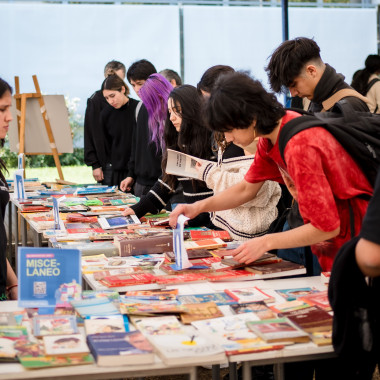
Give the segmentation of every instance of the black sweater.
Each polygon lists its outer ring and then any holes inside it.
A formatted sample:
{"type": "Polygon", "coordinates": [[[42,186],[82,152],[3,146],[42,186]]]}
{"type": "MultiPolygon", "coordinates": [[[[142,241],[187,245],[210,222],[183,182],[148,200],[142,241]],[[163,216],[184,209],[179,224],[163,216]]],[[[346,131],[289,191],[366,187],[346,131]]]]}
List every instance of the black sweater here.
{"type": "Polygon", "coordinates": [[[132,149],[128,169],[128,177],[131,177],[138,183],[145,186],[153,186],[162,173],[161,167],[162,153],[160,147],[158,151],[155,143],[151,142],[150,133],[148,125],[148,114],[145,106],[142,105],[138,114],[137,125],[134,131],[132,149]]]}
{"type": "MultiPolygon", "coordinates": [[[[327,64],[325,70],[320,80],[315,88],[313,98],[310,104],[309,109],[310,112],[319,112],[323,109],[322,102],[326,100],[338,91],[344,89],[351,88],[344,80],[344,75],[336,73],[335,69],[327,64]]],[[[365,102],[358,98],[354,97],[346,97],[343,99],[347,100],[354,109],[354,110],[364,112],[370,112],[365,102]]],[[[335,110],[335,106],[330,110],[327,111],[339,112],[339,110],[335,110]]]]}
{"type": "Polygon", "coordinates": [[[96,169],[100,167],[104,167],[107,162],[105,147],[105,139],[100,119],[100,114],[103,108],[108,105],[100,90],[94,93],[87,101],[87,105],[84,122],[84,161],[86,165],[96,169]]]}
{"type": "Polygon", "coordinates": [[[106,154],[112,165],[113,170],[127,171],[132,148],[132,137],[136,124],[135,115],[135,111],[138,101],[134,99],[130,99],[127,103],[118,109],[108,105],[101,111],[101,119],[104,130],[104,134],[106,143],[106,154]]]}

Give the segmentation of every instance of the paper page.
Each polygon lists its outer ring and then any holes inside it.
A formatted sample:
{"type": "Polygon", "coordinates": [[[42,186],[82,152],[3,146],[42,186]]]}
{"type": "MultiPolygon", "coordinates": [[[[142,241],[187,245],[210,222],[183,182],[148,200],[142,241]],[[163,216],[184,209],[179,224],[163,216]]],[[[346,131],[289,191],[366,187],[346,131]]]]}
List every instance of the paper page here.
{"type": "Polygon", "coordinates": [[[184,245],[184,239],[183,235],[184,231],[184,223],[190,218],[188,218],[181,214],[178,218],[176,227],[173,231],[173,248],[175,256],[175,263],[172,267],[173,269],[178,270],[184,269],[188,268],[192,266],[188,258],[187,252],[184,245]]]}

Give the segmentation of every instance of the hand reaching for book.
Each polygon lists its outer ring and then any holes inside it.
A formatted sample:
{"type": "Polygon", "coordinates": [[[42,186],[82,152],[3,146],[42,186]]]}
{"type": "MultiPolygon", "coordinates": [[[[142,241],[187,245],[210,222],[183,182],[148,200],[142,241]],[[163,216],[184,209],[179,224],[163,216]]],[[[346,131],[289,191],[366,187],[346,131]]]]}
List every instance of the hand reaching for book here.
{"type": "Polygon", "coordinates": [[[266,243],[266,236],[261,236],[263,237],[258,237],[250,240],[242,244],[237,248],[228,254],[233,256],[235,260],[239,261],[239,262],[248,264],[258,259],[262,256],[268,251],[268,247],[266,243]]]}
{"type": "Polygon", "coordinates": [[[134,215],[135,213],[133,209],[129,207],[125,208],[122,212],[122,215],[125,216],[130,215],[134,215]]]}
{"type": "Polygon", "coordinates": [[[134,183],[134,179],[132,177],[128,177],[121,181],[120,185],[120,189],[125,192],[127,191],[131,191],[133,183],[134,183]]]}
{"type": "Polygon", "coordinates": [[[173,228],[175,228],[177,224],[177,220],[179,215],[182,214],[187,217],[191,219],[192,219],[198,215],[199,213],[197,209],[195,202],[194,204],[179,204],[171,213],[169,219],[169,225],[173,228]]]}

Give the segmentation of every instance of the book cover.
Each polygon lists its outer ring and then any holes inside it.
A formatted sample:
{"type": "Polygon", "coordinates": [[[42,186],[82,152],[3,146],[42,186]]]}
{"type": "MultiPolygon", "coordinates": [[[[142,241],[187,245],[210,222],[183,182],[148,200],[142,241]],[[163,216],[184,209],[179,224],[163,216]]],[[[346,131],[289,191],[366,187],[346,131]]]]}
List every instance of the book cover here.
{"type": "Polygon", "coordinates": [[[69,306],[71,300],[79,299],[81,294],[81,254],[79,250],[73,249],[59,249],[39,247],[20,247],[18,251],[18,279],[19,283],[18,290],[18,306],[23,307],[69,306]]]}
{"type": "Polygon", "coordinates": [[[269,344],[247,328],[246,322],[248,321],[257,320],[257,316],[253,313],[246,313],[244,314],[235,315],[209,320],[192,322],[192,325],[196,327],[201,333],[209,334],[216,343],[220,344],[228,356],[248,353],[282,349],[285,346],[281,344],[275,345],[269,344]]]}
{"type": "Polygon", "coordinates": [[[219,238],[223,240],[224,241],[230,241],[232,240],[230,235],[228,231],[218,230],[208,230],[204,231],[200,230],[191,230],[190,232],[190,236],[192,240],[199,240],[210,239],[219,238]]]}
{"type": "Polygon", "coordinates": [[[177,297],[179,302],[182,304],[191,304],[209,302],[215,302],[217,306],[224,305],[236,304],[238,302],[237,301],[227,294],[223,292],[224,293],[214,293],[202,294],[184,295],[180,295],[177,297]]]}
{"type": "Polygon", "coordinates": [[[260,301],[258,302],[248,303],[244,303],[232,305],[230,305],[230,307],[235,314],[249,313],[252,312],[256,314],[260,320],[268,319],[272,319],[277,317],[277,315],[266,305],[264,301],[260,301]]]}
{"type": "Polygon", "coordinates": [[[85,318],[93,315],[101,316],[108,315],[113,315],[120,314],[119,311],[111,300],[108,299],[108,297],[101,297],[97,298],[92,298],[79,300],[75,301],[71,301],[72,305],[78,313],[80,315],[85,318]]]}
{"type": "Polygon", "coordinates": [[[136,274],[122,275],[116,275],[106,276],[99,281],[103,284],[108,287],[119,287],[135,285],[144,284],[149,284],[155,282],[155,276],[149,273],[134,273],[136,274]]]}
{"type": "Polygon", "coordinates": [[[255,263],[251,264],[250,265],[245,267],[246,270],[251,272],[254,273],[263,275],[266,274],[280,273],[288,271],[302,270],[306,269],[302,265],[288,261],[284,260],[281,261],[267,264],[263,265],[256,265],[255,263]]]}
{"type": "Polygon", "coordinates": [[[185,304],[185,313],[181,314],[181,320],[183,324],[189,324],[195,321],[223,317],[224,315],[218,307],[215,302],[204,302],[206,303],[185,304]]]}
{"type": "Polygon", "coordinates": [[[160,276],[156,276],[154,281],[158,284],[163,285],[173,285],[177,284],[195,282],[193,283],[200,282],[206,282],[207,280],[205,276],[205,273],[185,273],[181,274],[167,275],[160,276]]]}
{"type": "Polygon", "coordinates": [[[93,316],[89,317],[84,320],[84,324],[86,335],[104,333],[125,332],[125,323],[124,319],[122,315],[112,315],[110,316],[93,316]]]}
{"type": "Polygon", "coordinates": [[[93,357],[89,354],[74,354],[62,356],[49,356],[45,355],[44,350],[43,344],[35,341],[20,341],[20,343],[16,342],[15,349],[17,354],[17,358],[24,368],[28,369],[32,369],[52,367],[56,367],[74,365],[92,364],[94,362],[93,357]]]}
{"type": "Polygon", "coordinates": [[[305,308],[309,306],[308,304],[302,301],[297,299],[297,300],[283,302],[283,303],[272,305],[270,306],[271,310],[278,314],[284,312],[296,310],[298,310],[302,308],[305,308]]]}
{"type": "Polygon", "coordinates": [[[91,334],[87,336],[88,345],[96,361],[99,366],[116,366],[123,365],[146,364],[150,364],[154,362],[154,358],[153,347],[145,337],[138,331],[124,333],[122,332],[117,332],[98,334],[91,334]]]}
{"type": "Polygon", "coordinates": [[[278,289],[275,291],[287,301],[291,301],[295,300],[299,297],[300,297],[314,293],[318,291],[314,288],[308,287],[304,287],[302,288],[281,289],[278,289]]]}
{"type": "Polygon", "coordinates": [[[274,298],[266,293],[262,290],[257,287],[246,287],[248,288],[243,288],[225,289],[224,292],[240,303],[258,302],[259,301],[274,302],[274,298]]]}
{"type": "Polygon", "coordinates": [[[318,346],[322,346],[331,345],[332,343],[332,330],[328,330],[330,331],[320,332],[314,332],[310,334],[312,342],[318,346]]]}
{"type": "Polygon", "coordinates": [[[172,235],[166,235],[162,236],[155,236],[141,237],[137,239],[131,239],[126,236],[115,236],[114,240],[114,244],[118,247],[119,251],[119,255],[123,257],[126,256],[148,254],[154,254],[168,252],[173,251],[173,239],[172,235]]]}
{"type": "Polygon", "coordinates": [[[327,290],[323,291],[322,291],[307,295],[308,296],[304,296],[297,298],[301,301],[305,302],[310,305],[315,306],[313,305],[318,306],[324,310],[326,311],[330,311],[331,310],[331,306],[329,302],[327,291],[327,290]]]}
{"type": "MultiPolygon", "coordinates": [[[[186,253],[188,253],[188,257],[190,260],[204,258],[210,258],[214,256],[207,250],[205,249],[200,249],[198,250],[190,250],[186,253]]],[[[175,256],[174,252],[170,251],[169,252],[165,252],[165,257],[171,262],[175,262],[175,256]]]]}
{"type": "Polygon", "coordinates": [[[191,178],[198,179],[198,172],[196,169],[196,162],[204,163],[208,163],[212,162],[203,159],[197,158],[187,154],[170,149],[167,149],[167,158],[166,173],[175,175],[183,177],[187,177],[191,178]]]}
{"type": "Polygon", "coordinates": [[[207,273],[204,273],[204,275],[207,280],[211,282],[226,281],[239,281],[252,280],[260,278],[259,275],[243,270],[235,269],[237,270],[226,270],[207,273]]]}
{"type": "Polygon", "coordinates": [[[74,315],[61,316],[49,315],[38,315],[33,318],[33,332],[36,337],[40,337],[48,335],[59,335],[74,334],[78,333],[76,318],[74,315]]]}
{"type": "Polygon", "coordinates": [[[224,247],[226,247],[226,244],[222,239],[218,238],[215,238],[211,239],[207,239],[192,241],[186,241],[184,242],[185,248],[186,250],[201,249],[216,249],[224,247]]]}
{"type": "Polygon", "coordinates": [[[255,321],[247,321],[247,327],[252,331],[259,336],[264,340],[269,343],[276,342],[288,342],[301,343],[310,341],[309,335],[304,331],[299,328],[287,318],[275,318],[275,319],[255,321]]]}
{"type": "Polygon", "coordinates": [[[27,328],[23,326],[0,326],[0,362],[11,362],[16,361],[16,353],[15,346],[18,344],[22,344],[26,342],[28,335],[27,328]]]}
{"type": "Polygon", "coordinates": [[[156,289],[152,290],[146,290],[128,291],[125,293],[125,297],[132,297],[141,299],[146,300],[176,300],[176,298],[178,294],[178,289],[156,289]]]}
{"type": "Polygon", "coordinates": [[[148,315],[161,314],[163,313],[168,314],[185,313],[185,307],[177,303],[177,301],[163,301],[141,300],[134,300],[130,299],[120,302],[120,309],[123,314],[134,315],[148,315]]]}
{"type": "Polygon", "coordinates": [[[153,335],[183,334],[185,332],[184,327],[178,320],[174,315],[170,315],[168,316],[155,317],[147,318],[143,318],[135,317],[137,318],[132,318],[132,322],[136,327],[139,330],[146,336],[153,335]]]}
{"type": "Polygon", "coordinates": [[[43,344],[44,342],[45,355],[50,356],[62,356],[76,354],[85,354],[90,352],[88,347],[86,343],[85,337],[81,334],[71,334],[69,335],[43,336],[43,344]]]}
{"type": "Polygon", "coordinates": [[[304,308],[297,310],[292,311],[284,312],[279,315],[282,317],[286,317],[302,329],[307,332],[321,332],[325,331],[332,330],[332,325],[333,317],[329,313],[322,309],[316,306],[309,306],[311,307],[304,308]]]}

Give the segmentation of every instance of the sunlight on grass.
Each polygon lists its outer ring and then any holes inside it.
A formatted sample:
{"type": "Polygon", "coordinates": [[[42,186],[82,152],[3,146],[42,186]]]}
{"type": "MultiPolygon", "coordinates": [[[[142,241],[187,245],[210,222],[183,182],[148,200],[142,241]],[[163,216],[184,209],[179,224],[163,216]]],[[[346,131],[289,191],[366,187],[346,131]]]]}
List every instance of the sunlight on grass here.
{"type": "MultiPolygon", "coordinates": [[[[83,166],[62,166],[63,176],[64,174],[64,180],[81,184],[91,184],[95,183],[92,175],[92,171],[91,167],[83,166]]],[[[26,178],[38,178],[42,182],[50,181],[54,181],[59,178],[58,172],[55,167],[48,167],[44,168],[26,168],[26,178]]],[[[6,175],[6,179],[7,178],[13,179],[13,174],[16,169],[12,168],[13,169],[9,169],[9,175],[6,175]]]]}

